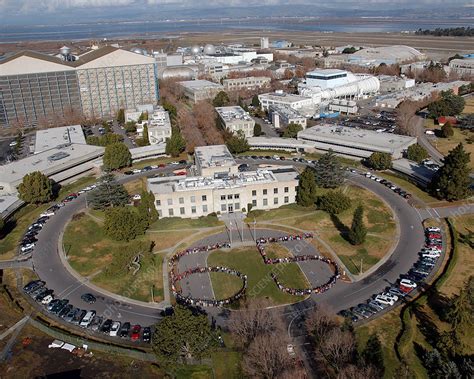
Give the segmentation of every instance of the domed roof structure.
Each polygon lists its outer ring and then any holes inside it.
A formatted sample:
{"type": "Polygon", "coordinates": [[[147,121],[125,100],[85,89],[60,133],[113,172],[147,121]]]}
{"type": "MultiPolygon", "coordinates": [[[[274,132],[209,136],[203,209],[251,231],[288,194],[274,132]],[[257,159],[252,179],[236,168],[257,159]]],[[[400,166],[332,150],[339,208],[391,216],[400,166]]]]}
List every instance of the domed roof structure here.
{"type": "Polygon", "coordinates": [[[168,67],[166,68],[161,72],[160,79],[178,78],[176,77],[182,78],[185,80],[190,80],[194,78],[196,74],[195,73],[195,72],[192,68],[184,66],[172,66],[174,67],[168,67]]]}
{"type": "Polygon", "coordinates": [[[137,54],[145,55],[145,51],[143,49],[136,47],[134,49],[133,47],[130,51],[137,54]]]}
{"type": "Polygon", "coordinates": [[[214,45],[210,44],[206,44],[204,47],[204,53],[207,55],[211,55],[216,53],[216,49],[214,45]]]}
{"type": "Polygon", "coordinates": [[[197,45],[193,45],[191,48],[191,53],[194,55],[199,55],[197,54],[201,53],[201,48],[197,45]]]}
{"type": "Polygon", "coordinates": [[[63,55],[69,55],[71,51],[70,47],[64,46],[60,48],[60,53],[63,55]]]}

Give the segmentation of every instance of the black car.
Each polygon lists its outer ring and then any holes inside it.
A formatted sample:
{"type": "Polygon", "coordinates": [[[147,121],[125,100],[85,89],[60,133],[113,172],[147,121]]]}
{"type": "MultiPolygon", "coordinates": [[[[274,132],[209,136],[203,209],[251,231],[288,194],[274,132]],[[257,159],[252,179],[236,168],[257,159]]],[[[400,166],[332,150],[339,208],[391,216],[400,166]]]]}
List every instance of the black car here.
{"type": "Polygon", "coordinates": [[[58,317],[63,318],[67,316],[69,312],[73,309],[73,305],[71,304],[67,304],[57,313],[58,317]]]}
{"type": "Polygon", "coordinates": [[[143,330],[142,338],[143,342],[149,343],[151,340],[151,328],[149,327],[145,327],[143,330]]]}
{"type": "Polygon", "coordinates": [[[87,313],[87,311],[85,310],[81,310],[75,314],[71,322],[71,323],[75,325],[79,325],[82,320],[87,313]]]}
{"type": "Polygon", "coordinates": [[[153,168],[150,166],[147,166],[143,167],[142,171],[151,171],[153,168]]]}
{"type": "Polygon", "coordinates": [[[59,314],[68,304],[69,300],[65,299],[61,299],[63,300],[59,300],[51,309],[50,312],[53,314],[59,314]]]}
{"type": "Polygon", "coordinates": [[[188,162],[185,160],[180,160],[179,163],[181,164],[185,164],[188,162]]]}
{"type": "Polygon", "coordinates": [[[108,334],[110,331],[113,321],[110,319],[106,319],[108,320],[104,321],[100,328],[100,332],[105,333],[103,334],[108,334]]]}
{"type": "Polygon", "coordinates": [[[127,175],[133,175],[134,174],[133,171],[125,171],[124,174],[127,175]]]}
{"type": "Polygon", "coordinates": [[[96,297],[93,295],[89,293],[85,293],[87,294],[83,294],[81,297],[82,300],[89,304],[92,304],[96,302],[96,297]]]}
{"type": "Polygon", "coordinates": [[[119,336],[122,338],[127,338],[129,337],[129,333],[131,326],[130,322],[126,322],[124,323],[123,323],[121,328],[119,332],[119,336]]]}
{"type": "Polygon", "coordinates": [[[41,287],[45,286],[45,282],[40,280],[34,280],[32,281],[31,281],[23,287],[23,291],[26,293],[30,293],[41,287]]]}
{"type": "Polygon", "coordinates": [[[39,302],[43,300],[46,296],[51,295],[55,292],[54,291],[49,289],[45,289],[47,290],[41,292],[40,294],[36,295],[34,299],[39,302]]]}

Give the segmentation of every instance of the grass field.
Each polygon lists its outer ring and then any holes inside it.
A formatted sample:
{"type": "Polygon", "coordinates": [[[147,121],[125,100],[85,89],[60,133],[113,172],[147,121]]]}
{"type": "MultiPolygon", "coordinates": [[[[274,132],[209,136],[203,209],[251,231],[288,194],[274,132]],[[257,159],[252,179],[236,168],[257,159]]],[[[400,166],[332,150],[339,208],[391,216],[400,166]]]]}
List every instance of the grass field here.
{"type": "MultiPolygon", "coordinates": [[[[283,304],[292,303],[303,299],[303,297],[289,295],[279,290],[270,276],[271,271],[275,273],[283,284],[288,287],[305,288],[309,287],[307,280],[297,264],[265,265],[260,255],[256,249],[241,248],[227,252],[217,251],[210,254],[208,258],[208,264],[211,266],[223,266],[235,269],[247,275],[248,279],[247,297],[254,298],[263,298],[268,299],[274,304],[283,304]]],[[[215,280],[211,277],[212,284],[215,293],[224,293],[223,288],[230,287],[227,285],[215,280]]]]}
{"type": "MultiPolygon", "coordinates": [[[[261,223],[286,226],[297,229],[314,232],[331,247],[353,274],[358,274],[362,263],[362,270],[365,271],[379,261],[387,252],[395,241],[396,225],[392,212],[382,200],[377,198],[370,192],[360,187],[349,185],[342,188],[345,194],[354,200],[350,209],[342,213],[335,218],[315,207],[306,208],[293,204],[268,211],[252,211],[246,221],[252,223],[255,218],[257,226],[261,223]],[[348,242],[344,237],[351,224],[354,210],[361,203],[364,207],[364,219],[368,232],[366,242],[359,246],[355,247],[348,242]]],[[[318,189],[320,195],[326,190],[318,189]]]]}
{"type": "Polygon", "coordinates": [[[150,226],[149,231],[155,231],[193,229],[198,229],[203,228],[214,227],[224,225],[224,223],[218,220],[216,216],[207,215],[196,219],[185,219],[177,217],[172,217],[162,218],[158,220],[150,226]]]}
{"type": "Polygon", "coordinates": [[[439,200],[427,193],[427,192],[411,182],[403,178],[396,174],[388,172],[380,172],[376,175],[388,180],[406,191],[419,199],[427,204],[440,202],[439,200]]]}

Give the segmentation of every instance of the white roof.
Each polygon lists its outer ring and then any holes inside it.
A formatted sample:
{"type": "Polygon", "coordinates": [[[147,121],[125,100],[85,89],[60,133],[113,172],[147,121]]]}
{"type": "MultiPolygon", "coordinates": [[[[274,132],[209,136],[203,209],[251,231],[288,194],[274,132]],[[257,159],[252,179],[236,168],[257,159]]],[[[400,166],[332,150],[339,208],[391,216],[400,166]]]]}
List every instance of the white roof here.
{"type": "Polygon", "coordinates": [[[239,106],[227,106],[225,107],[216,107],[215,110],[224,121],[227,124],[234,122],[239,123],[243,121],[245,122],[249,121],[253,121],[248,112],[239,106]]]}
{"type": "Polygon", "coordinates": [[[35,148],[34,153],[37,154],[43,151],[48,150],[61,145],[74,143],[75,144],[86,144],[86,140],[84,134],[80,125],[73,125],[69,126],[52,128],[36,131],[36,135],[35,148]]]}
{"type": "Polygon", "coordinates": [[[351,53],[351,57],[357,57],[369,59],[380,59],[384,58],[386,59],[401,60],[405,61],[406,60],[419,59],[425,56],[421,52],[412,47],[404,45],[392,45],[394,46],[370,47],[364,48],[352,54],[351,53]]]}
{"type": "Polygon", "coordinates": [[[201,146],[195,148],[195,158],[196,162],[201,168],[216,167],[220,166],[223,167],[228,167],[236,165],[235,159],[229,151],[226,145],[213,145],[209,146],[201,146]]]}
{"type": "Polygon", "coordinates": [[[347,74],[347,71],[338,69],[322,69],[318,70],[314,70],[309,72],[308,71],[306,75],[311,75],[311,74],[315,75],[324,76],[330,76],[342,74],[347,74]]]}
{"type": "Polygon", "coordinates": [[[192,80],[188,81],[182,81],[178,82],[180,85],[188,89],[192,90],[196,90],[212,88],[222,88],[223,90],[223,86],[219,84],[210,81],[204,80],[192,80]]]}
{"type": "Polygon", "coordinates": [[[104,55],[91,60],[82,64],[81,65],[81,57],[87,57],[87,54],[79,57],[78,62],[80,64],[77,69],[79,70],[86,69],[90,69],[107,67],[122,66],[128,66],[146,64],[155,64],[156,62],[154,58],[135,53],[125,50],[119,49],[114,50],[104,55]]]}

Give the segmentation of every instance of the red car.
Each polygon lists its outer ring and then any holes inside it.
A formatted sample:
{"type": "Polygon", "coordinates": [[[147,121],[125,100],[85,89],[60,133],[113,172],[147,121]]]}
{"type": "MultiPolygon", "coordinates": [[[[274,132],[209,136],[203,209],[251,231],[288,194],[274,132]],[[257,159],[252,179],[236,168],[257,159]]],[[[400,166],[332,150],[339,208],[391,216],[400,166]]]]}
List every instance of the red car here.
{"type": "Polygon", "coordinates": [[[140,336],[141,326],[137,324],[138,325],[134,325],[131,332],[131,339],[132,341],[136,341],[140,340],[140,336]]]}
{"type": "Polygon", "coordinates": [[[161,168],[165,168],[166,166],[166,164],[162,163],[163,164],[159,164],[158,167],[161,168]]]}
{"type": "Polygon", "coordinates": [[[441,239],[442,237],[442,235],[437,233],[429,233],[427,236],[428,238],[433,239],[441,239]]]}
{"type": "Polygon", "coordinates": [[[400,285],[399,288],[401,291],[407,294],[411,292],[414,288],[408,287],[406,287],[402,285],[400,285]]]}

